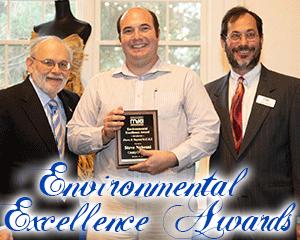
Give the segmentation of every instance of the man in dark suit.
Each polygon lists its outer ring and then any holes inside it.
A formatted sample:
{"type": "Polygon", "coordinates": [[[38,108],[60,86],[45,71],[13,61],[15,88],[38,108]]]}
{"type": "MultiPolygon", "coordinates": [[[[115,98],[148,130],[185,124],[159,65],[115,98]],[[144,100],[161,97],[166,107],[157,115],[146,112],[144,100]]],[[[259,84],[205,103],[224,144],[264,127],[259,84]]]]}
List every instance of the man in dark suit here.
{"type": "MultiPolygon", "coordinates": [[[[231,197],[230,208],[236,213],[246,214],[246,216],[259,215],[266,213],[275,214],[285,209],[292,203],[300,204],[300,118],[300,80],[268,70],[259,61],[263,42],[262,21],[259,16],[243,7],[237,7],[228,11],[222,21],[221,42],[231,66],[231,71],[225,76],[206,85],[207,89],[221,121],[221,125],[219,145],[215,153],[210,158],[210,171],[214,172],[218,168],[218,174],[223,174],[226,178],[247,167],[249,171],[246,183],[231,197]]],[[[296,239],[295,229],[297,212],[293,211],[292,224],[289,232],[279,232],[264,234],[249,233],[236,235],[234,239],[296,239]]]]}
{"type": "MultiPolygon", "coordinates": [[[[55,216],[55,214],[66,215],[69,210],[74,210],[76,203],[72,200],[63,201],[60,197],[53,198],[43,195],[39,189],[39,182],[42,176],[50,173],[45,171],[56,161],[64,161],[68,167],[67,172],[63,176],[66,180],[71,178],[76,179],[77,173],[77,162],[78,156],[69,151],[66,139],[66,124],[71,118],[79,99],[78,95],[63,89],[67,80],[72,59],[72,52],[59,38],[52,36],[36,38],[31,46],[30,55],[26,60],[27,69],[30,74],[25,81],[0,92],[0,158],[2,162],[0,169],[0,191],[1,195],[0,204],[14,204],[19,197],[28,197],[32,199],[34,212],[33,216],[55,216]],[[49,104],[54,101],[54,105],[49,104]]],[[[34,233],[23,231],[18,235],[14,234],[14,239],[34,239],[34,233]]],[[[43,232],[37,239],[65,239],[56,233],[50,236],[48,232],[43,232]]],[[[0,211],[1,220],[3,224],[4,216],[8,210],[1,206],[0,211]]],[[[76,232],[75,236],[68,234],[67,239],[79,239],[76,232]]]]}

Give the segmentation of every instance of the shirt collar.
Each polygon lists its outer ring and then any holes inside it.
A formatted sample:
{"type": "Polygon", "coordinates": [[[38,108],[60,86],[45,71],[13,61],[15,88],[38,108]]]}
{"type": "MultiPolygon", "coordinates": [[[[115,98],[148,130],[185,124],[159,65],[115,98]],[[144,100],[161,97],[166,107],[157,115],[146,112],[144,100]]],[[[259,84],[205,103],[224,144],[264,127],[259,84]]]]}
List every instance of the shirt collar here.
{"type": "MultiPolygon", "coordinates": [[[[253,69],[243,76],[244,80],[244,85],[249,87],[253,84],[254,84],[257,79],[257,82],[259,78],[258,77],[261,71],[262,66],[260,62],[253,68],[253,69]]],[[[232,81],[236,84],[238,83],[238,78],[241,76],[232,70],[234,69],[231,69],[231,73],[230,77],[232,81]]]]}
{"type": "MultiPolygon", "coordinates": [[[[143,75],[144,76],[151,74],[153,74],[157,72],[170,72],[171,70],[167,63],[164,62],[159,59],[161,58],[158,58],[157,62],[154,64],[152,68],[143,75]]],[[[137,77],[138,77],[129,70],[126,64],[126,61],[124,61],[123,65],[115,70],[112,74],[113,76],[118,74],[122,74],[126,76],[137,77]]]]}
{"type": "MultiPolygon", "coordinates": [[[[33,80],[31,75],[29,75],[29,79],[35,90],[41,102],[43,107],[46,106],[51,99],[48,95],[43,92],[35,83],[33,80]]],[[[59,99],[57,95],[56,95],[54,99],[59,105],[61,108],[61,101],[59,99]]]]}

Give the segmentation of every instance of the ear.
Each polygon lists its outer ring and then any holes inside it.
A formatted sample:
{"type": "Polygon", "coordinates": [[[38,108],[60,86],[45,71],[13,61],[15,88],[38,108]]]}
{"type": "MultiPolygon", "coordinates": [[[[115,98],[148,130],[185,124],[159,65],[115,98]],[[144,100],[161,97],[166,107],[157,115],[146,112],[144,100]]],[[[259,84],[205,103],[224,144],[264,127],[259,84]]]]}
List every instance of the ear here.
{"type": "Polygon", "coordinates": [[[160,35],[161,31],[160,33],[160,28],[158,28],[157,37],[159,41],[160,39],[160,35]]]}
{"type": "Polygon", "coordinates": [[[264,37],[263,33],[260,40],[261,42],[261,47],[263,48],[264,37]]]}
{"type": "Polygon", "coordinates": [[[34,72],[33,71],[33,68],[34,60],[30,57],[29,56],[26,60],[27,71],[30,73],[34,72]]]}
{"type": "Polygon", "coordinates": [[[225,42],[223,38],[221,37],[220,36],[221,45],[224,51],[225,51],[225,42]]]}

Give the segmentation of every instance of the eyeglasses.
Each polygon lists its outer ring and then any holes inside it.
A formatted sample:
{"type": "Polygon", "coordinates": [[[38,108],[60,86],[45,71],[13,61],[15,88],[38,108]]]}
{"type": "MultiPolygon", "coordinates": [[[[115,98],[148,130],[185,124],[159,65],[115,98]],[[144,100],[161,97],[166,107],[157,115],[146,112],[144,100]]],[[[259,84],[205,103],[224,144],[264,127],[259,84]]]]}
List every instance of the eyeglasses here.
{"type": "Polygon", "coordinates": [[[258,35],[254,32],[249,32],[244,34],[240,33],[233,33],[228,36],[225,36],[226,38],[230,40],[234,43],[237,43],[241,41],[242,37],[242,35],[244,35],[246,39],[246,40],[250,42],[255,40],[256,39],[258,35]]]}
{"type": "MultiPolygon", "coordinates": [[[[36,57],[30,57],[37,61],[41,62],[46,69],[50,69],[49,70],[54,68],[56,64],[53,60],[49,59],[41,60],[34,58],[36,57]]],[[[62,62],[57,63],[59,69],[63,71],[66,71],[70,69],[71,65],[71,64],[66,61],[62,61],[62,62]]]]}

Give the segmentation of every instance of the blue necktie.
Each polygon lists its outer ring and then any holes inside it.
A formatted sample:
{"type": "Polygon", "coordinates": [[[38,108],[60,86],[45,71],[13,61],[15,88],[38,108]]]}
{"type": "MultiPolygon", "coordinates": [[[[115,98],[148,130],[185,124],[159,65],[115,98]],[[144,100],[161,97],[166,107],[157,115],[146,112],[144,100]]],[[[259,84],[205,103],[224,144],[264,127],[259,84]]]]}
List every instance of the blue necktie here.
{"type": "Polygon", "coordinates": [[[59,116],[58,109],[58,105],[56,101],[52,99],[48,103],[50,107],[51,111],[51,115],[52,125],[56,142],[60,158],[61,159],[63,159],[64,155],[64,133],[63,128],[60,121],[59,116]]]}

